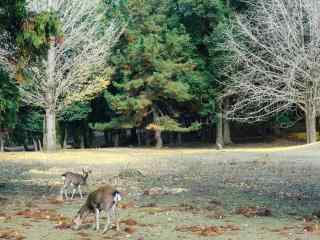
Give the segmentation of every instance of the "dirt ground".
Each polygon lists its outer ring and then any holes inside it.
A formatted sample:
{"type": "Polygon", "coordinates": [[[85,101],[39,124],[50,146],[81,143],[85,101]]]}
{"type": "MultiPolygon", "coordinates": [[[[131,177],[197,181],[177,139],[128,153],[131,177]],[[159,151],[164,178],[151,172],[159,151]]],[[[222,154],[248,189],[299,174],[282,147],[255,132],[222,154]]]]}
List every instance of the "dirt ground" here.
{"type": "MultiPolygon", "coordinates": [[[[50,154],[36,153],[5,153],[0,155],[0,239],[42,239],[51,240],[128,239],[143,240],[212,239],[237,240],[280,239],[307,240],[320,239],[320,226],[317,215],[320,217],[320,144],[306,146],[261,148],[237,148],[220,151],[208,149],[168,149],[160,150],[120,148],[116,149],[76,150],[50,154]],[[77,196],[75,200],[62,202],[57,199],[63,182],[60,175],[66,171],[80,172],[84,166],[92,170],[87,186],[82,189],[87,193],[106,183],[113,184],[126,195],[121,205],[121,229],[119,233],[112,229],[105,234],[93,230],[93,215],[89,217],[81,229],[76,231],[69,228],[69,223],[84,202],[77,196]]],[[[102,219],[100,223],[104,224],[106,220],[102,219]]]]}

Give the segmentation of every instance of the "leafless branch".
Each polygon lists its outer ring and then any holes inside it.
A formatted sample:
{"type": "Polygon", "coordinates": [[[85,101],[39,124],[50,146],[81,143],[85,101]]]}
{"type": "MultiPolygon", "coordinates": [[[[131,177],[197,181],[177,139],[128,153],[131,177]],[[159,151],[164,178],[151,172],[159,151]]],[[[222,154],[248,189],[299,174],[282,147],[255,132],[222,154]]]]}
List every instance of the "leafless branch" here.
{"type": "Polygon", "coordinates": [[[312,105],[312,111],[318,107],[320,102],[320,0],[257,0],[253,5],[252,10],[244,16],[238,14],[234,28],[229,31],[229,47],[233,51],[236,62],[236,70],[225,87],[237,93],[237,100],[228,113],[229,118],[248,122],[260,121],[277,113],[294,108],[300,108],[303,112],[312,105]]]}

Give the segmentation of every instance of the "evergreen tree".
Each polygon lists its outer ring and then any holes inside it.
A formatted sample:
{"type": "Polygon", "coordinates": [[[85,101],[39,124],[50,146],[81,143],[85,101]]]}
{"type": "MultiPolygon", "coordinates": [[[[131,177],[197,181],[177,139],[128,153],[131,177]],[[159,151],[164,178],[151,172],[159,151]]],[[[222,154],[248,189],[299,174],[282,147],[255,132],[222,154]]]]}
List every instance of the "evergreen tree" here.
{"type": "Polygon", "coordinates": [[[119,44],[112,60],[116,70],[111,88],[105,93],[105,97],[116,115],[108,124],[95,126],[100,129],[141,127],[154,131],[157,147],[162,147],[161,131],[185,131],[186,129],[193,130],[195,126],[181,126],[178,120],[181,106],[188,102],[192,101],[193,96],[190,92],[190,86],[188,83],[196,73],[196,64],[192,58],[194,49],[189,36],[186,32],[185,27],[170,16],[170,2],[153,0],[149,1],[141,1],[136,0],[128,2],[129,23],[126,31],[119,44]]]}

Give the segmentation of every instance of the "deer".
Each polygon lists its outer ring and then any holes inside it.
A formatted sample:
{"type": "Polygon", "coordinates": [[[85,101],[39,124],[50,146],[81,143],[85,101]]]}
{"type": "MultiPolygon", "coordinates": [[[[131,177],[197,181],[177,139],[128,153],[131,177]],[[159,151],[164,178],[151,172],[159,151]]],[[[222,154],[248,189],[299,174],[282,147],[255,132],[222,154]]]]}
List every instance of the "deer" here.
{"type": "Polygon", "coordinates": [[[82,174],[75,173],[71,172],[67,172],[63,174],[62,175],[64,182],[63,186],[61,190],[61,196],[63,199],[63,193],[65,196],[66,200],[68,200],[68,193],[67,191],[69,187],[72,187],[73,189],[71,199],[72,200],[77,190],[78,190],[79,194],[81,199],[83,199],[83,195],[81,190],[81,186],[86,185],[88,177],[91,172],[92,171],[85,168],[82,169],[82,174]]]}
{"type": "Polygon", "coordinates": [[[81,225],[83,221],[89,214],[94,213],[95,215],[95,227],[96,231],[100,231],[100,212],[105,211],[107,215],[107,222],[103,230],[103,234],[109,230],[111,224],[111,220],[112,214],[115,218],[116,222],[116,231],[120,231],[119,220],[118,202],[122,200],[122,195],[120,192],[110,185],[105,185],[92,192],[89,194],[85,203],[80,209],[73,220],[75,230],[78,230],[81,225]]]}

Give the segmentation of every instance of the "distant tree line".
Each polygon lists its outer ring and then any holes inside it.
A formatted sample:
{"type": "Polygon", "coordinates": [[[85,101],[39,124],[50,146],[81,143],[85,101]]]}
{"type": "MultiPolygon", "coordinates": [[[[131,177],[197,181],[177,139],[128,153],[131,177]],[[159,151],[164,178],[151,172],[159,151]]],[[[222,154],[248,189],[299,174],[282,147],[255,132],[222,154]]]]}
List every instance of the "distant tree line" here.
{"type": "Polygon", "coordinates": [[[95,147],[96,133],[100,132],[104,139],[103,146],[155,146],[160,148],[165,144],[180,146],[185,142],[202,143],[216,143],[221,147],[232,143],[234,138],[246,138],[246,134],[239,133],[246,127],[263,136],[269,136],[285,127],[292,127],[305,112],[308,142],[315,142],[318,93],[317,61],[316,52],[311,53],[320,40],[312,29],[313,9],[320,9],[316,0],[291,1],[281,0],[260,1],[224,0],[171,0],[167,1],[149,0],[93,0],[89,1],[23,0],[3,0],[0,4],[0,132],[1,151],[7,145],[31,146],[36,150],[55,150],[60,147],[95,147]],[[300,16],[309,21],[310,29],[304,28],[303,35],[298,21],[300,16]],[[298,11],[289,12],[292,7],[298,11]],[[298,1],[305,5],[299,6],[298,1]]]}

